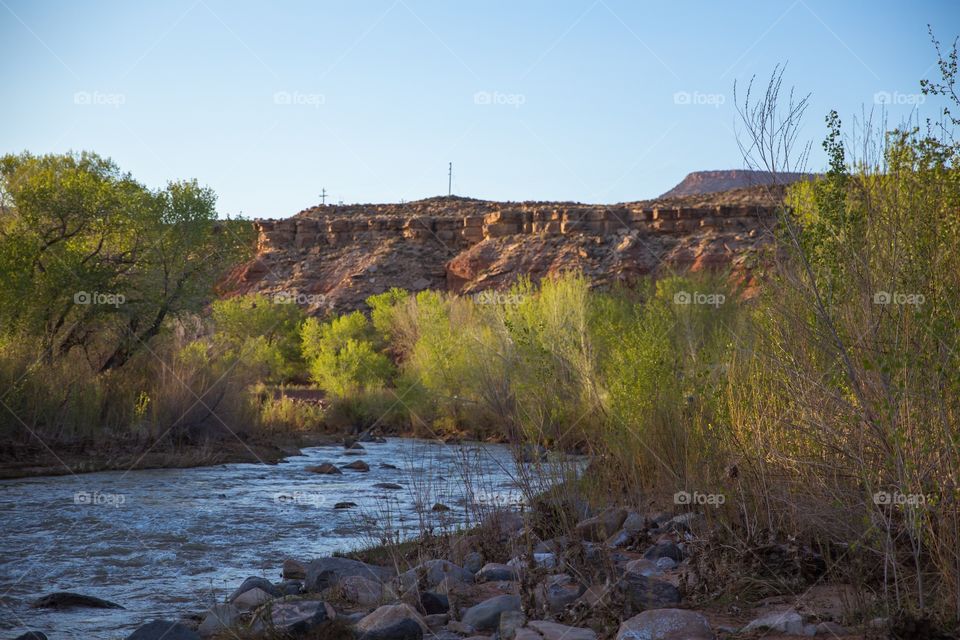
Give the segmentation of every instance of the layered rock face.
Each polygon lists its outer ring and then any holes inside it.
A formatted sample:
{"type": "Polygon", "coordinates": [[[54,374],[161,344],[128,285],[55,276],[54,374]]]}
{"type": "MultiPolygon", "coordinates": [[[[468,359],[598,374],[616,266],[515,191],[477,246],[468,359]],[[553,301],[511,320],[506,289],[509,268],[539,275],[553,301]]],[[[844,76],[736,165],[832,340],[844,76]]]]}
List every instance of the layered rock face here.
{"type": "Polygon", "coordinates": [[[464,294],[507,288],[521,276],[537,279],[569,270],[580,270],[598,286],[616,283],[629,284],[644,276],[664,272],[727,268],[744,274],[749,255],[769,239],[777,201],[766,192],[739,190],[704,198],[679,198],[608,205],[595,205],[566,202],[495,202],[444,196],[403,204],[317,206],[285,219],[255,221],[259,235],[256,259],[235,274],[227,286],[231,293],[257,292],[300,303],[313,313],[362,309],[366,297],[398,286],[409,290],[438,289],[464,294]]]}
{"type": "Polygon", "coordinates": [[[804,180],[811,180],[815,178],[815,174],[795,172],[780,172],[774,175],[766,171],[744,170],[714,170],[712,171],[698,171],[690,173],[679,183],[669,191],[663,194],[660,198],[668,198],[708,194],[732,190],[777,185],[785,185],[804,180]]]}

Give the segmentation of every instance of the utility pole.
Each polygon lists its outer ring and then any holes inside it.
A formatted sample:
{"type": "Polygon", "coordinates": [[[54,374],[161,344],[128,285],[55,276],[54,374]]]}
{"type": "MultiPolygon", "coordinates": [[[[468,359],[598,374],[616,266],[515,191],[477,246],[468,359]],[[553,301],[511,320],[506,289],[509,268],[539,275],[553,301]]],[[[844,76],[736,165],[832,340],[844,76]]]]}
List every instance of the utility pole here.
{"type": "Polygon", "coordinates": [[[323,188],[321,193],[320,195],[322,203],[323,204],[325,204],[325,199],[327,195],[325,188],[323,188]]]}
{"type": "Polygon", "coordinates": [[[452,195],[452,162],[449,162],[448,167],[448,197],[452,195]]]}

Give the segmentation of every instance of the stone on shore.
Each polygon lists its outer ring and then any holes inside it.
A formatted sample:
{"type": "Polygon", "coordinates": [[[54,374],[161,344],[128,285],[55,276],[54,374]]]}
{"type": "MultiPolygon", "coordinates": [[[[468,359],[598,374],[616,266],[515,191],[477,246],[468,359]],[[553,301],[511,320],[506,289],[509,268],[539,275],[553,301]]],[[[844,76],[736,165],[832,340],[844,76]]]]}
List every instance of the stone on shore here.
{"type": "Polygon", "coordinates": [[[662,540],[646,550],[643,557],[646,559],[656,561],[662,558],[669,558],[679,563],[683,558],[683,552],[673,541],[667,540],[662,540]]]}
{"type": "Polygon", "coordinates": [[[539,608],[544,609],[554,614],[562,612],[567,605],[577,600],[586,590],[570,576],[566,574],[558,574],[546,577],[535,589],[534,598],[539,608]]]}
{"type": "Polygon", "coordinates": [[[527,627],[536,631],[545,640],[597,640],[597,635],[593,630],[568,626],[554,622],[541,620],[527,622],[527,627]]]}
{"type": "Polygon", "coordinates": [[[622,622],[615,640],[714,640],[715,636],[706,618],[700,614],[693,611],[667,608],[665,609],[651,609],[622,622]]]}
{"type": "Polygon", "coordinates": [[[350,602],[365,607],[374,606],[396,598],[394,591],[379,581],[359,575],[350,575],[341,579],[337,586],[342,597],[350,602]]]}
{"type": "Polygon", "coordinates": [[[458,583],[472,583],[474,579],[473,574],[449,561],[441,559],[431,559],[400,575],[398,581],[403,591],[417,587],[427,589],[435,587],[445,580],[449,580],[458,583]]]}
{"type": "Polygon", "coordinates": [[[273,629],[280,631],[286,634],[299,635],[305,634],[337,617],[333,608],[325,602],[318,600],[295,600],[293,601],[277,602],[259,611],[252,627],[258,631],[273,629]]]}
{"type": "Polygon", "coordinates": [[[232,604],[218,604],[213,607],[207,612],[197,630],[200,635],[206,637],[227,629],[235,625],[240,618],[240,610],[232,604]]]}
{"type": "Polygon", "coordinates": [[[306,577],[306,570],[303,564],[293,559],[284,559],[282,566],[282,578],[286,580],[304,580],[306,577]]]}
{"type": "Polygon", "coordinates": [[[595,542],[601,542],[607,539],[619,530],[628,515],[624,509],[610,508],[598,515],[581,521],[576,525],[576,529],[584,539],[595,542]]]}
{"type": "Polygon", "coordinates": [[[240,586],[231,593],[227,600],[231,602],[247,591],[256,588],[260,589],[273,597],[279,597],[283,595],[280,589],[268,580],[264,578],[256,576],[250,576],[243,581],[240,586]]]}
{"type": "Polygon", "coordinates": [[[630,574],[634,574],[646,577],[662,575],[663,571],[658,566],[656,562],[643,558],[628,561],[624,568],[625,573],[630,574]]]}
{"type": "Polygon", "coordinates": [[[802,616],[793,609],[770,613],[755,619],[745,626],[742,631],[746,633],[754,631],[774,631],[787,634],[802,635],[804,632],[804,625],[802,616]]]}
{"type": "Polygon", "coordinates": [[[355,628],[361,638],[365,640],[419,640],[424,634],[429,632],[428,626],[422,617],[414,608],[406,603],[391,605],[383,605],[363,618],[356,624],[355,628]]]}
{"type": "Polygon", "coordinates": [[[46,595],[32,602],[30,607],[37,608],[43,608],[62,609],[79,607],[94,608],[122,609],[125,608],[116,603],[95,597],[71,592],[55,592],[46,595]]]}
{"type": "Polygon", "coordinates": [[[249,611],[273,599],[271,594],[258,587],[254,587],[245,591],[231,600],[232,604],[242,611],[249,611]]]}
{"type": "Polygon", "coordinates": [[[498,627],[498,632],[500,640],[514,640],[518,629],[523,628],[527,621],[525,614],[521,611],[508,611],[501,614],[498,627]]]}
{"type": "Polygon", "coordinates": [[[126,640],[201,640],[201,635],[180,623],[163,620],[155,620],[140,627],[127,637],[126,640]]]}
{"type": "Polygon", "coordinates": [[[521,599],[517,596],[507,595],[493,597],[467,609],[463,616],[463,623],[478,631],[495,631],[498,627],[501,614],[508,611],[521,611],[521,599]]]}
{"type": "Polygon", "coordinates": [[[506,581],[514,581],[519,579],[519,572],[517,568],[501,563],[486,563],[476,574],[476,581],[481,582],[506,581]]]}
{"type": "Polygon", "coordinates": [[[331,557],[310,561],[306,566],[305,591],[319,593],[338,584],[344,578],[350,576],[360,576],[368,579],[382,582],[391,579],[394,575],[393,571],[386,568],[368,564],[352,559],[331,557]]]}
{"type": "Polygon", "coordinates": [[[680,603],[680,594],[677,588],[670,583],[655,577],[629,573],[624,576],[620,584],[626,603],[635,611],[642,611],[646,609],[659,609],[673,606],[680,603]]]}

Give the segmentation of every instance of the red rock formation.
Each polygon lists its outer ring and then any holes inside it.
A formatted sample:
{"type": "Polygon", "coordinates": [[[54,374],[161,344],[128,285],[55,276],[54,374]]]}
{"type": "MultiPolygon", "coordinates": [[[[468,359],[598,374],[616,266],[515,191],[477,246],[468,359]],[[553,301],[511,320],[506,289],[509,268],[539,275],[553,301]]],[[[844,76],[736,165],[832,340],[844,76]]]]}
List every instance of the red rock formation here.
{"type": "Polygon", "coordinates": [[[746,257],[768,239],[777,197],[764,190],[739,190],[704,198],[679,198],[611,205],[589,205],[567,202],[491,202],[457,197],[435,198],[402,204],[311,207],[288,219],[256,221],[259,234],[257,258],[231,277],[228,288],[234,293],[253,291],[295,299],[314,313],[364,308],[364,298],[396,286],[415,291],[432,288],[467,294],[487,289],[505,289],[523,274],[535,280],[568,270],[580,270],[597,284],[630,283],[651,273],[728,268],[744,277],[746,257]]]}

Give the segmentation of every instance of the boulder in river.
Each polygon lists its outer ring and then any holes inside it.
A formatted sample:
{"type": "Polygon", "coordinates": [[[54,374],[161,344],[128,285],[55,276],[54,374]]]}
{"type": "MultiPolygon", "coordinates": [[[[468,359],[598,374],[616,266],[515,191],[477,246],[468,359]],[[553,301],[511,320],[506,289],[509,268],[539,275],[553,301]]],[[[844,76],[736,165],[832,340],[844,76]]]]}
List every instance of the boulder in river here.
{"type": "Polygon", "coordinates": [[[358,506],[356,503],[348,501],[338,502],[334,505],[334,510],[343,510],[352,508],[358,506]]]}
{"type": "Polygon", "coordinates": [[[155,620],[140,627],[127,637],[126,640],[201,640],[201,636],[196,632],[182,624],[165,620],[155,620]]]}
{"type": "Polygon", "coordinates": [[[46,595],[32,602],[31,606],[35,608],[45,608],[60,609],[80,607],[95,608],[124,609],[125,608],[116,603],[91,596],[70,592],[55,592],[46,595]]]}
{"type": "Polygon", "coordinates": [[[363,472],[368,472],[370,469],[369,465],[363,460],[356,460],[344,466],[343,468],[363,472]]]}
{"type": "Polygon", "coordinates": [[[404,488],[400,484],[387,482],[377,483],[373,485],[376,488],[398,490],[404,488]]]}
{"type": "Polygon", "coordinates": [[[325,462],[318,465],[310,466],[306,467],[306,471],[313,473],[329,475],[338,475],[343,473],[336,465],[328,462],[325,462]]]}
{"type": "Polygon", "coordinates": [[[305,590],[318,593],[324,590],[337,585],[342,578],[354,575],[381,582],[394,578],[396,574],[390,569],[374,565],[367,564],[360,561],[346,558],[328,557],[309,562],[306,566],[305,590]]]}
{"type": "Polygon", "coordinates": [[[20,635],[12,640],[48,640],[48,637],[44,633],[36,631],[31,631],[20,635]]]}

